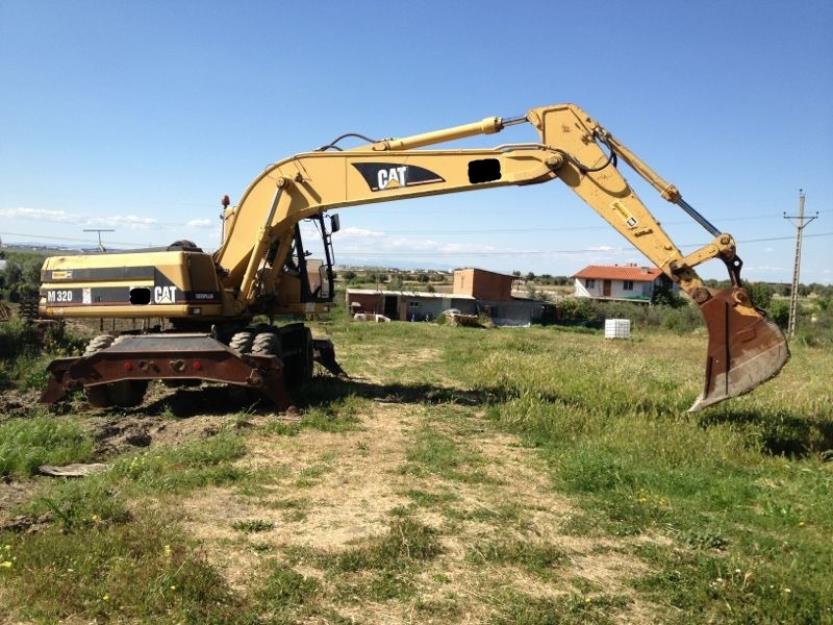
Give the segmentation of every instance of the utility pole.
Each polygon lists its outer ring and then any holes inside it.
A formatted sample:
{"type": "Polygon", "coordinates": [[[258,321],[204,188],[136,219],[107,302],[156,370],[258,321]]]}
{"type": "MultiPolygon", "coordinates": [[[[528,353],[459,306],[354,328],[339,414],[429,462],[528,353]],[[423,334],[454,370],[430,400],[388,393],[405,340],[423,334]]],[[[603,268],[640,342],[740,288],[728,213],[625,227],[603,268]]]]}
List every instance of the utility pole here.
{"type": "Polygon", "coordinates": [[[101,232],[113,232],[116,230],[110,229],[83,229],[83,232],[98,232],[98,243],[99,251],[103,252],[107,251],[103,245],[101,238],[101,232]]]}
{"type": "Polygon", "coordinates": [[[799,284],[803,231],[805,227],[814,220],[818,218],[818,212],[814,215],[806,217],[804,213],[805,203],[805,195],[803,190],[799,188],[799,206],[798,215],[788,216],[784,211],[784,218],[789,220],[796,226],[796,241],[794,267],[790,297],[789,316],[787,337],[791,339],[794,338],[797,321],[798,290],[799,284]]]}

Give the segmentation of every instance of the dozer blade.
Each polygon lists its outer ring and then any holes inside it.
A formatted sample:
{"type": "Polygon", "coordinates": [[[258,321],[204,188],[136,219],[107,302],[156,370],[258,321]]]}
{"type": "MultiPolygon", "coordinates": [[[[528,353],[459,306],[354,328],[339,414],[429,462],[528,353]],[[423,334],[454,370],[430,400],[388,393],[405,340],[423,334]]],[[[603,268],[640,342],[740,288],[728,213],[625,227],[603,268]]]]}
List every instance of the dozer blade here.
{"type": "Polygon", "coordinates": [[[745,290],[738,286],[719,291],[710,291],[712,297],[699,306],[706,321],[709,338],[704,391],[688,411],[693,412],[727,399],[746,393],[778,374],[790,356],[786,340],[780,329],[753,306],[745,290]]]}

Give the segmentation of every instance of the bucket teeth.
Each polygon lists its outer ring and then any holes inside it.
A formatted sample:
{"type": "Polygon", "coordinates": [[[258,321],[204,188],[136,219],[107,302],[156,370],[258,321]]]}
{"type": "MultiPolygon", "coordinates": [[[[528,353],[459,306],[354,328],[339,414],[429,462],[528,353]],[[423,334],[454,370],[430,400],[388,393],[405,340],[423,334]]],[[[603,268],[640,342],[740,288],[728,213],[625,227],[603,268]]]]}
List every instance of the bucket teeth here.
{"type": "Polygon", "coordinates": [[[740,287],[731,287],[724,290],[710,292],[711,297],[700,305],[707,327],[709,339],[704,390],[688,411],[693,412],[727,399],[747,393],[766,381],[777,375],[789,358],[789,351],[785,337],[777,325],[765,318],[762,312],[752,306],[745,290],[740,287]]]}

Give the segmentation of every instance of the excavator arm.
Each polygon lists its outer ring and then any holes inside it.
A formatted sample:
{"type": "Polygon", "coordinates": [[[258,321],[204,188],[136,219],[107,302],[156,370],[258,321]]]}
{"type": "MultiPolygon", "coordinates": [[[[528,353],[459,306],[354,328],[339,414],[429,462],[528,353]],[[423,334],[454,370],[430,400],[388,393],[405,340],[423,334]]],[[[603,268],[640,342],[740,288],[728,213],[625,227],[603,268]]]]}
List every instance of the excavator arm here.
{"type": "Polygon", "coordinates": [[[334,145],[296,155],[268,167],[245,191],[237,206],[226,209],[223,242],[214,259],[223,270],[224,288],[234,296],[234,306],[241,312],[250,306],[259,292],[277,289],[286,257],[290,253],[296,223],[330,209],[416,197],[561,180],[686,292],[702,311],[709,333],[705,386],[692,411],[744,393],[776,375],[790,356],[782,332],[752,305],[740,282],[741,261],[737,256],[733,236],[718,230],[684,200],[676,187],[666,182],[634,153],[576,105],[564,104],[531,109],[524,117],[508,119],[493,117],[469,124],[398,139],[386,139],[344,151],[334,145]],[[681,253],[616,167],[621,159],[669,201],[678,205],[714,237],[710,243],[688,255],[681,253]],[[493,134],[518,123],[531,123],[539,134],[538,142],[497,146],[492,149],[418,149],[479,134],[493,134]],[[698,264],[718,257],[728,268],[732,287],[719,291],[707,288],[694,270],[698,264]]]}

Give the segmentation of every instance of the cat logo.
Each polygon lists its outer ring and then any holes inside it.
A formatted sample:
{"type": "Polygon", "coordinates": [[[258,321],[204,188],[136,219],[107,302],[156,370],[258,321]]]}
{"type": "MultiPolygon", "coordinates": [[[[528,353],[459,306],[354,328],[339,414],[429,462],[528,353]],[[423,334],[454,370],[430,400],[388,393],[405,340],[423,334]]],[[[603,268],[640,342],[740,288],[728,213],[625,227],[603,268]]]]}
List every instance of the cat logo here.
{"type": "Polygon", "coordinates": [[[363,163],[352,163],[364,179],[372,192],[398,189],[417,185],[444,182],[443,178],[432,171],[415,165],[406,165],[394,163],[381,163],[361,162],[363,163]]]}
{"type": "Polygon", "coordinates": [[[378,188],[381,190],[385,189],[392,185],[393,187],[402,186],[407,186],[407,166],[401,166],[397,167],[393,167],[388,170],[384,169],[380,169],[377,174],[378,188]]]}
{"type": "Polygon", "coordinates": [[[175,303],[176,297],[176,287],[172,286],[156,286],[154,289],[154,303],[159,304],[170,304],[175,303]]]}

